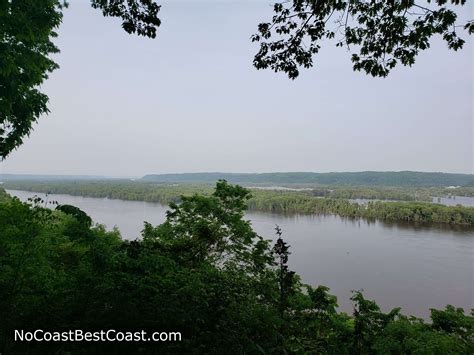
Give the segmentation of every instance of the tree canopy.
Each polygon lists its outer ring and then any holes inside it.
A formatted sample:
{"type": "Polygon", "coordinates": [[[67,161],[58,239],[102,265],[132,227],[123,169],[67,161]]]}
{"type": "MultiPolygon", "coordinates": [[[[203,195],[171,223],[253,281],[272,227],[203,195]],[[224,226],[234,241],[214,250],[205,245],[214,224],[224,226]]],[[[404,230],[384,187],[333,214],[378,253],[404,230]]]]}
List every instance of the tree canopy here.
{"type": "Polygon", "coordinates": [[[16,1],[0,0],[0,157],[5,158],[10,152],[21,144],[25,136],[29,135],[33,123],[43,114],[48,113],[48,97],[39,91],[39,87],[52,71],[59,67],[49,56],[59,51],[52,41],[57,35],[55,29],[61,24],[63,3],[57,0],[34,0],[16,1]]]}
{"type": "MultiPolygon", "coordinates": [[[[39,90],[40,85],[47,79],[49,74],[59,67],[50,57],[53,53],[58,53],[60,49],[51,41],[58,36],[56,31],[61,23],[63,16],[62,11],[69,4],[65,0],[0,0],[0,159],[4,159],[16,148],[22,144],[24,138],[30,134],[33,123],[37,121],[40,116],[48,113],[48,97],[39,90]]],[[[160,7],[153,0],[129,0],[125,1],[91,0],[92,7],[102,10],[104,16],[114,16],[122,19],[122,26],[125,31],[143,36],[154,38],[156,34],[156,28],[160,25],[160,21],[157,17],[160,7]]]]}
{"type": "MultiPolygon", "coordinates": [[[[474,22],[471,20],[461,25],[456,22],[458,16],[454,9],[447,6],[449,0],[428,0],[422,1],[406,0],[392,1],[370,0],[327,1],[309,0],[295,0],[276,3],[273,8],[274,14],[272,21],[259,24],[257,33],[251,39],[260,43],[260,49],[254,59],[254,66],[258,69],[270,68],[276,72],[285,72],[291,80],[299,76],[299,67],[310,68],[313,64],[313,56],[318,53],[324,40],[334,39],[337,47],[346,47],[352,54],[353,70],[362,71],[375,77],[385,77],[398,64],[411,66],[420,52],[430,47],[430,38],[440,34],[451,50],[461,49],[465,42],[457,33],[462,28],[470,34],[474,31],[474,22]]],[[[467,0],[450,0],[451,4],[456,6],[465,4],[467,0]]]]}

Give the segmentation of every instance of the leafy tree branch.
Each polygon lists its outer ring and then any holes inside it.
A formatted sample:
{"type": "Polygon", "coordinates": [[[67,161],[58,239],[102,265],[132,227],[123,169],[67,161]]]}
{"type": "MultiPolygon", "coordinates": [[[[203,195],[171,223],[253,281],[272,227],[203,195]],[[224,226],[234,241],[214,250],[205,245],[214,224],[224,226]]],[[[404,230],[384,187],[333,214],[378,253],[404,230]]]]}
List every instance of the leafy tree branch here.
{"type": "MultiPolygon", "coordinates": [[[[430,47],[430,38],[439,34],[447,44],[449,49],[458,50],[462,48],[465,42],[458,34],[456,30],[460,25],[456,25],[457,13],[447,5],[447,0],[426,1],[427,5],[423,6],[412,0],[396,1],[364,0],[334,1],[308,0],[294,0],[276,3],[273,8],[274,14],[271,22],[265,22],[258,25],[258,32],[251,37],[252,41],[260,43],[260,48],[253,61],[254,65],[257,69],[271,69],[276,72],[285,72],[291,80],[299,76],[301,67],[308,68],[313,66],[313,58],[319,51],[324,41],[335,39],[337,47],[346,46],[352,54],[353,70],[362,71],[375,77],[386,77],[397,64],[408,66],[414,65],[417,54],[430,47]]],[[[461,26],[469,35],[474,31],[473,20],[461,26]]],[[[451,0],[452,7],[465,5],[466,0],[451,0]]]]}

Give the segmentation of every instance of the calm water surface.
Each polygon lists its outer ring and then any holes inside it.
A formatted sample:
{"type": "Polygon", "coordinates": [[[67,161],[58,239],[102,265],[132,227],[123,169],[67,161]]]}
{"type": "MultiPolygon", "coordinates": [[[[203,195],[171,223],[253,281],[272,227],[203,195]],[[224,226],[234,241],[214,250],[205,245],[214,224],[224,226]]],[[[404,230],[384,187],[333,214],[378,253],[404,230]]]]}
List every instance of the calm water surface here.
{"type": "MultiPolygon", "coordinates": [[[[385,311],[401,305],[403,313],[424,317],[429,316],[429,308],[442,308],[448,303],[466,309],[474,308],[474,229],[452,228],[441,228],[349,220],[334,216],[283,215],[251,212],[247,214],[257,232],[268,239],[274,239],[274,228],[276,223],[282,228],[285,238],[291,246],[292,254],[290,258],[291,267],[301,275],[304,282],[314,285],[322,284],[331,288],[331,292],[337,296],[342,310],[350,312],[352,308],[349,298],[353,289],[363,289],[365,296],[376,300],[385,311]]],[[[166,206],[154,203],[59,195],[49,195],[47,199],[57,201],[61,204],[72,204],[82,209],[92,217],[95,222],[104,224],[110,229],[117,225],[125,239],[134,239],[139,237],[144,220],[156,225],[164,221],[166,206]]],[[[25,200],[36,193],[8,190],[9,193],[25,200]]],[[[37,194],[45,200],[44,194],[37,194]]]]}
{"type": "Polygon", "coordinates": [[[433,197],[433,198],[432,202],[437,203],[443,204],[448,206],[463,205],[461,206],[473,207],[474,205],[474,197],[457,196],[453,196],[449,198],[447,197],[433,197]]]}

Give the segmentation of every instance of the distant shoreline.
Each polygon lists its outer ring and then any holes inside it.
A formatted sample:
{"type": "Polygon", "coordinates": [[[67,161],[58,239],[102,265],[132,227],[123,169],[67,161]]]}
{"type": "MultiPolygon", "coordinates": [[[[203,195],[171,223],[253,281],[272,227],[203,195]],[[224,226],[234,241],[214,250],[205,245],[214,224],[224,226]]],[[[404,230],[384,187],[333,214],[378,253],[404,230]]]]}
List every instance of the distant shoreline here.
{"type": "MultiPolygon", "coordinates": [[[[319,196],[315,194],[326,190],[297,191],[252,189],[252,197],[248,202],[249,211],[256,211],[288,214],[293,213],[323,215],[337,215],[343,217],[406,223],[420,223],[452,225],[474,226],[474,207],[456,206],[447,206],[435,203],[419,201],[394,201],[374,200],[362,203],[355,202],[348,198],[336,197],[351,194],[359,193],[359,199],[365,193],[369,194],[373,190],[339,188],[335,190],[327,196],[319,196]]],[[[191,195],[196,193],[207,194],[212,193],[212,187],[205,185],[181,185],[175,186],[125,182],[118,183],[102,182],[63,182],[59,183],[21,182],[9,182],[4,184],[4,188],[14,190],[29,191],[39,193],[64,194],[75,196],[106,198],[133,201],[156,202],[166,205],[179,202],[181,195],[191,195]]],[[[400,190],[383,189],[379,192],[388,196],[397,194],[400,190]]]]}

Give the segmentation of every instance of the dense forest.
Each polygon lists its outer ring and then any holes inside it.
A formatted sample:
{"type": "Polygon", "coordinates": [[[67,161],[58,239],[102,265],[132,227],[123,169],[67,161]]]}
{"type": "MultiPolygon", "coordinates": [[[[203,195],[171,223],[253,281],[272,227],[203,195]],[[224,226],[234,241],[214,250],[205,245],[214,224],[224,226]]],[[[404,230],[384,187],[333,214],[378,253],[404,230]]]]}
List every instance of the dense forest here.
{"type": "Polygon", "coordinates": [[[146,181],[161,183],[214,183],[221,178],[235,184],[305,184],[314,184],[338,186],[376,186],[409,187],[432,187],[463,186],[473,182],[473,175],[469,174],[456,174],[433,172],[415,172],[411,171],[391,172],[383,172],[367,171],[365,172],[338,172],[324,173],[302,172],[248,174],[240,173],[197,173],[175,174],[145,175],[142,179],[146,181]]]}
{"type": "MultiPolygon", "coordinates": [[[[247,203],[249,209],[258,211],[284,213],[331,214],[352,218],[361,218],[382,220],[395,222],[426,223],[440,223],[445,224],[474,226],[474,207],[454,206],[446,206],[434,203],[423,202],[418,200],[431,200],[432,193],[451,193],[451,189],[430,188],[420,189],[348,187],[328,187],[299,191],[287,191],[252,189],[252,196],[247,203]],[[349,200],[357,198],[399,200],[404,202],[386,201],[371,201],[364,204],[349,200]]],[[[5,188],[56,194],[68,194],[73,195],[116,199],[155,202],[166,204],[181,201],[181,195],[189,196],[198,193],[210,195],[212,191],[211,187],[203,184],[195,185],[165,185],[149,183],[116,181],[38,182],[17,181],[4,183],[5,188]]],[[[473,188],[463,188],[463,192],[470,195],[474,192],[473,188]]]]}
{"type": "Polygon", "coordinates": [[[5,199],[0,204],[0,353],[137,353],[260,353],[389,354],[471,354],[474,350],[474,317],[453,306],[440,310],[431,309],[431,322],[406,316],[397,308],[385,314],[374,301],[366,299],[360,291],[354,291],[352,299],[354,306],[352,315],[337,311],[337,298],[330,294],[328,287],[303,284],[298,276],[288,268],[289,247],[281,237],[282,231],[277,227],[278,239],[274,246],[256,234],[244,217],[250,191],[221,181],[209,195],[197,194],[183,198],[180,204],[171,204],[165,222],[158,226],[145,224],[140,240],[123,241],[118,231],[108,232],[101,226],[92,227],[90,218],[74,206],[59,206],[54,210],[43,208],[39,199],[24,204],[15,198],[5,199]],[[87,342],[13,342],[13,329],[53,329],[59,332],[78,328],[86,330],[113,329],[128,331],[147,331],[164,330],[182,333],[182,341],[168,342],[115,343],[87,342]]]}
{"type": "Polygon", "coordinates": [[[452,198],[456,196],[474,197],[474,187],[468,187],[447,188],[443,187],[382,187],[360,186],[325,186],[323,187],[312,187],[307,189],[315,196],[334,198],[359,199],[380,200],[405,201],[420,201],[431,202],[436,197],[443,197],[452,198]]]}

